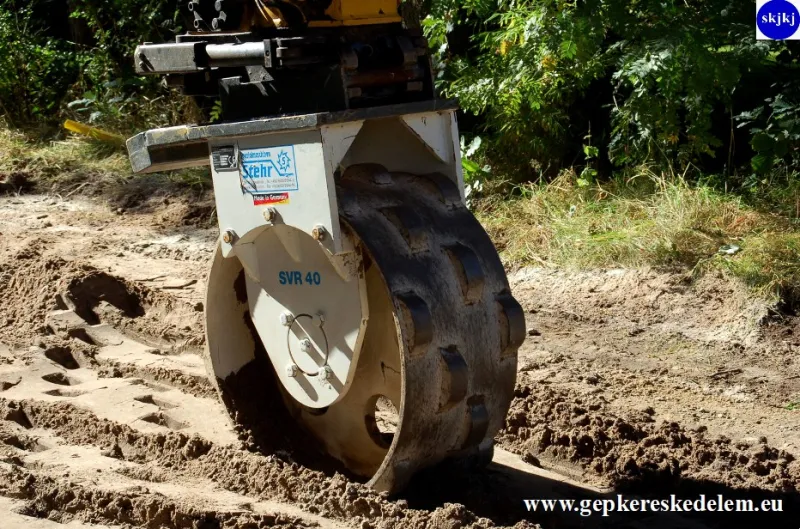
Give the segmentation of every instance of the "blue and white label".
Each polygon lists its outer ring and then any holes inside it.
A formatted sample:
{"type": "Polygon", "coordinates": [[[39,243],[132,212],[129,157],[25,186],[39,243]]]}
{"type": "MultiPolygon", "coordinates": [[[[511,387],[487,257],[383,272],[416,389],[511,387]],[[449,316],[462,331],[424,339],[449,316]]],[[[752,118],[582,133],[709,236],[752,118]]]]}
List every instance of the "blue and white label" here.
{"type": "Polygon", "coordinates": [[[299,185],[294,146],[284,146],[245,150],[241,150],[241,172],[242,180],[245,191],[251,194],[282,193],[299,190],[299,185]]]}
{"type": "Polygon", "coordinates": [[[756,40],[800,40],[800,0],[757,0],[756,29],[756,40]]]}

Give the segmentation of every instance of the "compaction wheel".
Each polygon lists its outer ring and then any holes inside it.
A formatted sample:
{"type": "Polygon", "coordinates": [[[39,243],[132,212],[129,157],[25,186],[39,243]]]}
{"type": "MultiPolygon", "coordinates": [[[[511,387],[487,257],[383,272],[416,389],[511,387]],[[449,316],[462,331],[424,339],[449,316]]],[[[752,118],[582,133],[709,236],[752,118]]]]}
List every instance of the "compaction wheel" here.
{"type": "MultiPolygon", "coordinates": [[[[260,314],[268,299],[276,298],[284,307],[309,303],[318,295],[316,277],[312,273],[288,302],[283,290],[252,280],[239,258],[224,258],[218,249],[210,271],[206,307],[207,365],[235,422],[266,437],[299,439],[332,457],[378,490],[394,492],[402,488],[416,471],[448,458],[490,462],[494,435],[502,427],[514,390],[518,349],[525,336],[524,312],[511,295],[505,272],[490,238],[463,204],[456,186],[440,175],[419,176],[389,172],[377,165],[351,166],[338,181],[337,192],[342,228],[358,260],[357,272],[349,280],[362,282],[369,313],[362,338],[354,341],[359,349],[352,378],[331,383],[342,393],[326,406],[315,406],[309,397],[325,400],[323,393],[314,389],[333,372],[322,369],[340,336],[318,336],[336,314],[347,309],[347,301],[316,299],[314,306],[326,305],[325,313],[285,312],[278,323],[259,326],[252,314],[260,314]],[[295,367],[259,361],[260,340],[266,350],[297,340],[301,347],[289,347],[295,367]],[[393,422],[390,417],[393,407],[399,413],[393,422]]],[[[253,243],[263,248],[267,259],[279,261],[290,278],[312,252],[324,252],[313,238],[303,233],[292,243],[294,228],[276,225],[253,243]]],[[[322,281],[332,274],[321,270],[322,281]]]]}
{"type": "Polygon", "coordinates": [[[487,462],[492,458],[492,439],[502,425],[514,390],[518,349],[525,336],[524,313],[511,294],[501,261],[487,234],[466,207],[456,102],[438,99],[426,40],[400,23],[399,1],[281,2],[288,10],[270,10],[271,25],[237,25],[244,3],[191,1],[197,32],[177,37],[175,43],[145,44],[136,48],[136,70],[145,75],[170,75],[169,84],[183,85],[189,93],[219,96],[223,116],[217,123],[166,127],[140,133],[127,142],[132,167],[138,174],[204,165],[210,166],[221,238],[209,275],[206,305],[207,369],[244,440],[261,451],[284,452],[307,466],[344,470],[382,491],[398,492],[417,471],[446,459],[487,462]]]}

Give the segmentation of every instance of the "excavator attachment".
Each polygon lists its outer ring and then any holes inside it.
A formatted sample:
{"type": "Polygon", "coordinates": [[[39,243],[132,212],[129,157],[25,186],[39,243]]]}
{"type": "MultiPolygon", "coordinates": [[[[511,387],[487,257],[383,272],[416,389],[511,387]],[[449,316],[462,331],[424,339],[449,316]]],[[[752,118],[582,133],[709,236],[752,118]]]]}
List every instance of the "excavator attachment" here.
{"type": "MultiPolygon", "coordinates": [[[[199,165],[211,167],[221,236],[208,277],[206,312],[206,367],[244,440],[263,451],[285,452],[305,465],[340,469],[382,491],[399,492],[417,471],[446,460],[485,464],[492,460],[493,437],[502,426],[514,391],[518,349],[525,336],[524,312],[512,296],[503,267],[491,240],[465,205],[455,105],[418,94],[408,100],[408,82],[397,84],[374,62],[364,66],[378,81],[379,104],[354,104],[356,92],[339,102],[348,108],[319,112],[294,112],[200,126],[182,126],[148,131],[128,140],[133,170],[147,172],[199,165]]],[[[205,53],[224,63],[226,56],[242,59],[236,43],[206,44],[205,53]]],[[[400,63],[386,68],[417,69],[424,54],[406,47],[407,54],[393,55],[400,63]]],[[[385,51],[409,40],[395,27],[385,51]]],[[[348,63],[348,53],[358,46],[343,39],[339,67],[348,63]]],[[[175,50],[148,48],[164,60],[178,61],[175,50]]],[[[261,36],[251,48],[270,49],[261,36]]],[[[210,70],[225,67],[186,65],[210,70]]],[[[237,113],[247,106],[239,100],[237,113]]]]}

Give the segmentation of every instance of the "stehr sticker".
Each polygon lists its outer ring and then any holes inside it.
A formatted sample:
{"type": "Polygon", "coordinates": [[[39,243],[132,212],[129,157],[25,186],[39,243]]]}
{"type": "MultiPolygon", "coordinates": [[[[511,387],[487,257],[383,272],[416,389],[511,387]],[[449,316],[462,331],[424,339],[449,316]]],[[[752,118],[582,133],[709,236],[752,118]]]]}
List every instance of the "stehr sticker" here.
{"type": "Polygon", "coordinates": [[[259,194],[253,195],[254,205],[258,206],[265,205],[284,205],[289,203],[290,199],[289,193],[274,193],[270,194],[259,194]]]}
{"type": "Polygon", "coordinates": [[[281,146],[277,147],[244,150],[241,151],[241,174],[244,191],[252,195],[270,195],[278,193],[286,193],[299,190],[298,177],[293,146],[281,146]]]}
{"type": "Polygon", "coordinates": [[[227,171],[236,170],[238,166],[236,155],[236,150],[235,146],[222,146],[213,150],[212,154],[213,164],[216,171],[227,171]]]}

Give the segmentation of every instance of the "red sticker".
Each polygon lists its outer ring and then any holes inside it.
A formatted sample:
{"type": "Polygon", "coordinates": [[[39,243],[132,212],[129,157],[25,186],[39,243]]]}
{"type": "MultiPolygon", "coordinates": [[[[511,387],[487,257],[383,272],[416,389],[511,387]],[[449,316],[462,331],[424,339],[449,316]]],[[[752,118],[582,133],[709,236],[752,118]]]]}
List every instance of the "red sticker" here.
{"type": "Polygon", "coordinates": [[[272,205],[289,204],[289,193],[274,193],[272,194],[261,194],[253,195],[254,205],[258,206],[265,205],[272,205]]]}

